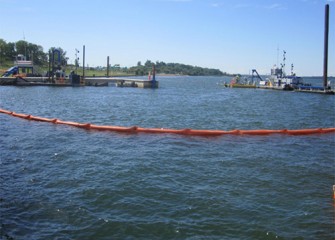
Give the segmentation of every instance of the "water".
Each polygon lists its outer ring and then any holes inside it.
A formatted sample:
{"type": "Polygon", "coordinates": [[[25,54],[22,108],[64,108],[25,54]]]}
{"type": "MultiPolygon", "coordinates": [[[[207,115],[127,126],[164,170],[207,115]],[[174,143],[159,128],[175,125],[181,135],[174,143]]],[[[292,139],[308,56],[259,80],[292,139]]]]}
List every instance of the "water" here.
{"type": "MultiPolygon", "coordinates": [[[[0,114],[0,199],[1,239],[334,239],[334,203],[332,197],[332,186],[334,182],[335,138],[334,134],[299,136],[273,135],[269,136],[224,136],[211,138],[147,134],[124,134],[85,130],[63,125],[29,121],[0,114]]],[[[216,84],[228,78],[212,77],[160,77],[160,89],[119,88],[111,87],[60,88],[42,87],[0,87],[0,107],[15,112],[84,123],[107,125],[176,128],[214,129],[289,129],[334,127],[335,102],[333,96],[254,89],[225,89],[216,84]]]]}

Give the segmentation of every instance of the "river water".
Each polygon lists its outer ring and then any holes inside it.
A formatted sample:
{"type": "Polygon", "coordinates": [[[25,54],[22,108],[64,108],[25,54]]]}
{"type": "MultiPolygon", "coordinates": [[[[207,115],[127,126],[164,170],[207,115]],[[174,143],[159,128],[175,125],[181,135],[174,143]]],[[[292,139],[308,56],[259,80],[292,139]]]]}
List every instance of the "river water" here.
{"type": "MultiPolygon", "coordinates": [[[[164,134],[124,134],[80,129],[62,125],[30,121],[1,114],[0,119],[0,239],[334,239],[334,203],[332,196],[335,167],[335,134],[321,134],[302,136],[274,135],[266,136],[250,136],[192,137],[164,134]]],[[[102,125],[136,126],[161,128],[228,129],[292,129],[330,127],[335,127],[335,96],[256,89],[236,89],[224,88],[216,83],[230,80],[224,77],[159,77],[160,89],[117,88],[113,87],[88,87],[68,88],[0,86],[0,108],[21,113],[50,118],[102,125]]],[[[322,79],[316,78],[309,80],[319,83],[322,79]]]]}

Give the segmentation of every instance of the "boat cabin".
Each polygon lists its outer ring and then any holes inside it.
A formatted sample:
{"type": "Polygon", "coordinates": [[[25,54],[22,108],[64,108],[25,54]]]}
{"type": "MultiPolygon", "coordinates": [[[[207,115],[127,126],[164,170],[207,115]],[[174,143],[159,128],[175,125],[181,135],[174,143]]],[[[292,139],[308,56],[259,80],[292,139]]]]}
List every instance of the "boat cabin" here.
{"type": "Polygon", "coordinates": [[[20,74],[25,75],[34,74],[34,70],[33,61],[27,61],[25,56],[21,54],[19,54],[18,56],[17,54],[15,61],[14,60],[14,64],[17,68],[17,70],[16,74],[20,74]]]}

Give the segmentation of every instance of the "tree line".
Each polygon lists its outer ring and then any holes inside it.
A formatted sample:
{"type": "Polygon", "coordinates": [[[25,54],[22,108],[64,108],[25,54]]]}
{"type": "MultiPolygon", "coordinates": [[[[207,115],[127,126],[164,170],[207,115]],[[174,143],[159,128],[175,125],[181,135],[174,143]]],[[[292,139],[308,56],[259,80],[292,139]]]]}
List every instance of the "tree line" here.
{"type": "Polygon", "coordinates": [[[129,68],[129,71],[135,74],[136,75],[147,75],[149,71],[152,71],[152,67],[153,63],[155,65],[155,69],[157,74],[176,74],[180,75],[201,76],[220,76],[225,75],[227,74],[217,69],[205,68],[189,65],[177,63],[166,63],[161,61],[151,62],[151,60],[147,60],[144,65],[139,61],[136,66],[129,68]]]}
{"type": "MultiPolygon", "coordinates": [[[[228,74],[217,69],[205,68],[183,64],[177,63],[167,63],[160,61],[152,62],[148,60],[143,64],[139,61],[137,65],[129,68],[118,68],[119,71],[129,74],[137,75],[141,76],[146,75],[152,70],[152,65],[155,64],[156,74],[175,74],[179,75],[202,76],[220,76],[228,74]]],[[[0,65],[4,62],[14,61],[16,56],[19,54],[21,54],[25,56],[27,60],[33,61],[35,65],[43,66],[47,66],[51,54],[55,48],[51,48],[46,52],[44,52],[43,47],[39,45],[35,44],[22,40],[15,42],[7,42],[0,38],[0,65]]],[[[66,51],[59,47],[57,48],[60,52],[61,58],[61,65],[66,66],[69,58],[66,55],[66,51]]],[[[78,59],[76,59],[75,63],[78,67],[78,59]]]]}

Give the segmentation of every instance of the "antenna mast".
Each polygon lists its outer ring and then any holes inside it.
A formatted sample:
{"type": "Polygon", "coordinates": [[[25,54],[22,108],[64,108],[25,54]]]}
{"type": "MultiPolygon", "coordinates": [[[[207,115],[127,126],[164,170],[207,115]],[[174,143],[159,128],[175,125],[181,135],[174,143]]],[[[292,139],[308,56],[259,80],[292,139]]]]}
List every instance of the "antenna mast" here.
{"type": "Polygon", "coordinates": [[[283,63],[281,64],[282,74],[285,75],[285,64],[286,56],[286,52],[287,51],[283,50],[283,63]]]}
{"type": "Polygon", "coordinates": [[[276,65],[278,68],[279,64],[279,45],[277,45],[277,65],[276,65]]]}
{"type": "Polygon", "coordinates": [[[26,47],[25,34],[23,30],[23,37],[24,43],[25,55],[24,53],[25,57],[24,55],[25,59],[27,59],[26,47]]]}

